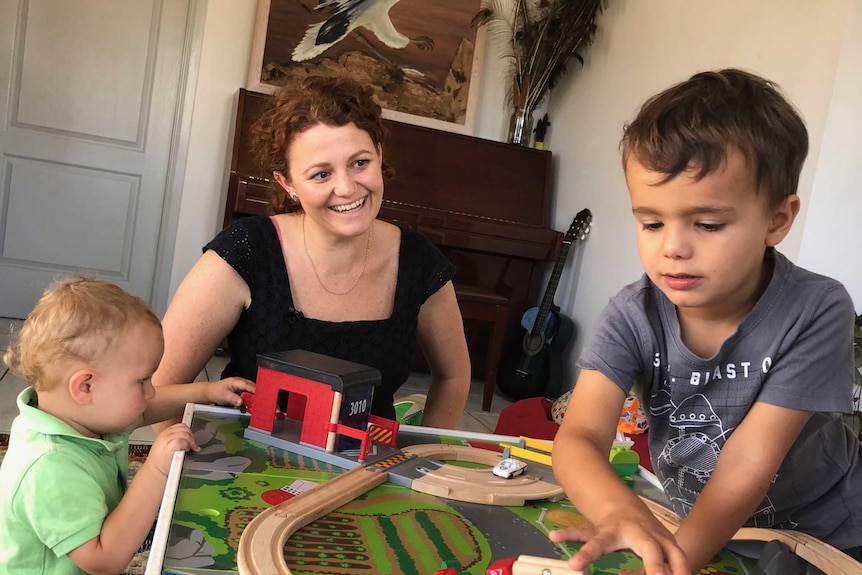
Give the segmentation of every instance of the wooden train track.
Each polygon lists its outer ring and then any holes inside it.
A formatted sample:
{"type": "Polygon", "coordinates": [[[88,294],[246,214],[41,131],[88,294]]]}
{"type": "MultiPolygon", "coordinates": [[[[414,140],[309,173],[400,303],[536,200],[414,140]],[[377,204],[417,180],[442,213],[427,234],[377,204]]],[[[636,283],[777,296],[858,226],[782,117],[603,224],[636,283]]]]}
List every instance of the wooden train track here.
{"type": "MultiPolygon", "coordinates": [[[[862,564],[827,543],[799,531],[743,527],[737,531],[731,540],[756,541],[767,541],[777,540],[785,544],[795,554],[820,570],[830,575],[862,575],[862,564]]],[[[680,526],[681,520],[675,513],[664,506],[641,496],[641,499],[659,521],[672,533],[680,526]]]]}
{"type": "MultiPolygon", "coordinates": [[[[241,535],[238,552],[238,567],[240,575],[292,575],[284,559],[283,549],[290,536],[302,527],[346,504],[364,493],[388,480],[388,473],[377,468],[359,466],[262,513],[250,522],[241,535]]],[[[792,552],[828,574],[862,575],[862,565],[839,550],[811,536],[795,531],[755,528],[742,528],[734,535],[733,540],[773,541],[779,540],[788,546],[792,552]]],[[[423,445],[405,448],[405,452],[428,457],[435,456],[447,460],[473,461],[492,465],[499,460],[499,454],[479,449],[442,445],[423,445]]],[[[520,556],[513,566],[513,575],[583,575],[568,568],[564,561],[526,556],[520,556]]],[[[474,502],[498,505],[511,505],[512,498],[501,488],[501,494],[488,493],[488,484],[473,490],[458,485],[458,500],[466,501],[468,497],[475,496],[474,502]]],[[[643,502],[664,526],[674,533],[682,521],[674,512],[662,505],[641,497],[643,502]]],[[[420,482],[423,491],[444,497],[454,492],[444,483],[439,485],[420,482]]],[[[454,484],[463,483],[463,479],[457,479],[454,484]]]]}
{"type": "Polygon", "coordinates": [[[376,486],[388,481],[388,473],[374,469],[360,466],[338,476],[316,487],[261,513],[248,524],[241,535],[238,553],[238,568],[241,575],[290,575],[291,571],[286,565],[283,549],[288,538],[300,528],[347,503],[376,486]]]}
{"type": "MultiPolygon", "coordinates": [[[[453,500],[501,506],[522,506],[527,501],[546,499],[554,501],[564,498],[563,489],[557,484],[548,482],[528,474],[509,479],[500,478],[488,473],[488,469],[474,469],[444,464],[441,468],[427,472],[422,478],[412,480],[411,489],[424,493],[453,500]]],[[[457,461],[479,463],[492,467],[500,462],[502,457],[500,453],[488,450],[456,445],[432,444],[421,444],[403,448],[402,453],[444,461],[457,461]]]]}

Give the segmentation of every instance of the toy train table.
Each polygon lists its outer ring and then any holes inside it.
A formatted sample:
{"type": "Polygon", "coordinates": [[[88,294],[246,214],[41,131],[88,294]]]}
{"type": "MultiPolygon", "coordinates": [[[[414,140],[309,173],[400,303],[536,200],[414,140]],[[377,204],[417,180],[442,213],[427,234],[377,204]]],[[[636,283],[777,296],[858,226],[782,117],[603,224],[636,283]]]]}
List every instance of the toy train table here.
{"type": "MultiPolygon", "coordinates": [[[[184,418],[195,434],[201,451],[175,454],[147,566],[146,575],[197,574],[398,575],[431,575],[439,572],[481,575],[501,560],[529,555],[563,561],[577,552],[578,544],[553,544],[547,537],[549,530],[588,523],[564,497],[547,464],[529,460],[526,472],[510,479],[495,476],[491,469],[509,454],[505,444],[518,444],[519,438],[406,426],[369,416],[371,395],[379,377],[370,368],[305,352],[287,352],[259,357],[260,370],[251,414],[232,409],[189,404],[184,418]],[[287,409],[278,409],[287,395],[287,409]]],[[[591,574],[642,574],[641,560],[629,552],[616,552],[591,565],[591,574]]],[[[711,560],[706,573],[745,574],[754,563],[726,549],[711,560]]],[[[636,473],[629,484],[644,497],[661,500],[661,491],[636,473]]],[[[566,570],[528,570],[525,556],[521,573],[570,573],[566,570]]]]}

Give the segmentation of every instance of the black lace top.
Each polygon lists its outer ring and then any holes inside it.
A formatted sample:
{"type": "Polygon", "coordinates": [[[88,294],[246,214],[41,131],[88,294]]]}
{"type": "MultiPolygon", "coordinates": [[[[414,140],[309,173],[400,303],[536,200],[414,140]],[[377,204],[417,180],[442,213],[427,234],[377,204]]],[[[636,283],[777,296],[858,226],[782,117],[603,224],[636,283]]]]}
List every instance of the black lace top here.
{"type": "Polygon", "coordinates": [[[374,367],[382,373],[382,383],[374,392],[372,413],[394,419],[393,394],[409,377],[419,311],[424,302],[452,278],[455,268],[432,243],[416,232],[402,228],[397,281],[392,315],[385,320],[332,322],[307,318],[294,307],[291,289],[277,231],[269,217],[249,217],[240,219],[221,232],[203,248],[213,250],[238,272],[250,288],[251,303],[228,336],[231,358],[221,377],[239,376],[255,380],[257,371],[256,357],[257,353],[302,349],[374,367]]]}

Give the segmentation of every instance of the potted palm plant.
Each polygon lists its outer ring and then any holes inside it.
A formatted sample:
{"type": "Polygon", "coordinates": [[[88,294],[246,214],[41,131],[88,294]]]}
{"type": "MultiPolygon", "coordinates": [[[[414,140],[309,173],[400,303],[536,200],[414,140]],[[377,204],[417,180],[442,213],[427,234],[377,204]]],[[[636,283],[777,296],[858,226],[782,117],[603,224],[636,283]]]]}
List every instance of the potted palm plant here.
{"type": "Polygon", "coordinates": [[[603,7],[604,0],[483,0],[480,10],[474,18],[474,25],[487,25],[492,39],[499,47],[510,65],[512,117],[509,133],[509,142],[528,145],[532,122],[532,113],[567,70],[571,58],[583,64],[583,52],[593,41],[596,30],[596,17],[603,7]]]}

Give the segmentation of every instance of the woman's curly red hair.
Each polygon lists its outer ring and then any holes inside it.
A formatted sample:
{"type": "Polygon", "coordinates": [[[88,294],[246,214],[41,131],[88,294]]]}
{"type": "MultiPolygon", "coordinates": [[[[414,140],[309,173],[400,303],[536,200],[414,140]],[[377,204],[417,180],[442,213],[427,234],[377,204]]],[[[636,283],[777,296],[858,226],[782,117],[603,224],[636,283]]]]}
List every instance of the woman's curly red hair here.
{"type": "MultiPolygon", "coordinates": [[[[250,127],[250,145],[262,168],[268,173],[280,172],[285,175],[289,174],[288,155],[289,147],[298,135],[319,124],[340,127],[351,123],[368,134],[376,148],[381,149],[387,132],[382,120],[380,106],[374,101],[371,91],[354,80],[343,77],[307,76],[298,83],[282,87],[275,95],[267,109],[250,127]]],[[[270,211],[274,214],[293,212],[301,209],[278,184],[274,184],[270,204],[270,211]]],[[[383,178],[390,179],[394,174],[392,168],[383,163],[383,178]]]]}

